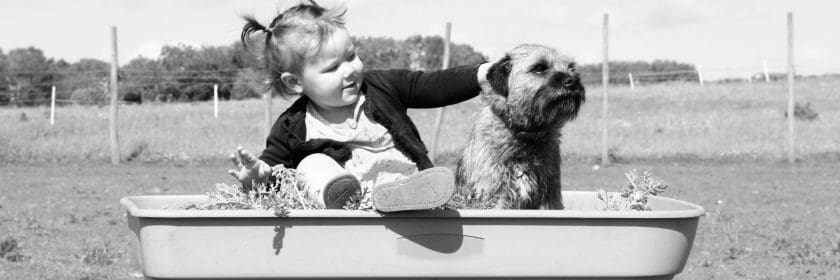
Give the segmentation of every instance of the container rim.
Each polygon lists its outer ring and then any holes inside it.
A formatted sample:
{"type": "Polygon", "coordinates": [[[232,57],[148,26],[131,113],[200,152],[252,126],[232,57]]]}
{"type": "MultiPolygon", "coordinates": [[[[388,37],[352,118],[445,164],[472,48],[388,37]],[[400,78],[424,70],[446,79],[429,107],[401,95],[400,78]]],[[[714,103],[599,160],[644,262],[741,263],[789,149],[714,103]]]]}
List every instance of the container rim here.
{"type": "MultiPolygon", "coordinates": [[[[688,202],[665,197],[650,197],[651,200],[661,200],[667,203],[681,205],[685,210],[639,211],[568,210],[487,210],[465,209],[460,210],[446,209],[384,213],[359,210],[334,210],[328,209],[306,210],[290,210],[287,215],[279,215],[272,210],[193,210],[171,209],[154,209],[142,208],[137,205],[136,200],[140,199],[159,198],[176,201],[199,201],[208,196],[204,195],[142,195],[140,196],[128,196],[121,198],[120,202],[130,216],[145,218],[169,218],[173,219],[196,218],[328,218],[476,218],[491,219],[495,218],[566,219],[665,219],[696,218],[705,215],[705,209],[698,205],[688,202]]],[[[563,191],[564,194],[595,193],[590,191],[563,191]]]]}

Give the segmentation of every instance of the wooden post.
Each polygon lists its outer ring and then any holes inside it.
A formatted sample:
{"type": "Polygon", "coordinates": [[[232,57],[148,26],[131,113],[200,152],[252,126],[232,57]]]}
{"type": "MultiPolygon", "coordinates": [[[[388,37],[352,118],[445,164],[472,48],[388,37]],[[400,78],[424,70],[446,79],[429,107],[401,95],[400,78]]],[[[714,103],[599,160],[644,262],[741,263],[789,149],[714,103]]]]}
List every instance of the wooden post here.
{"type": "MultiPolygon", "coordinates": [[[[439,140],[444,113],[446,107],[441,107],[436,110],[436,119],[434,127],[434,133],[432,145],[430,153],[430,159],[433,164],[436,159],[438,152],[439,140]]],[[[448,22],[446,24],[444,46],[444,51],[442,65],[441,70],[448,69],[450,60],[450,46],[451,24],[452,23],[448,22]]]]}
{"type": "Polygon", "coordinates": [[[214,88],[213,89],[214,93],[213,97],[214,107],[214,117],[217,118],[218,118],[218,84],[214,84],[214,88]]]}
{"type": "Polygon", "coordinates": [[[749,72],[748,72],[746,77],[746,81],[749,83],[753,82],[752,81],[752,74],[749,72]]]}
{"type": "Polygon", "coordinates": [[[788,116],[788,163],[795,163],[795,150],[794,129],[795,117],[794,113],[795,109],[794,102],[794,83],[795,77],[793,41],[794,40],[793,33],[793,16],[792,12],[787,12],[787,19],[788,43],[788,69],[787,73],[788,87],[788,104],[787,108],[788,116]]]}
{"type": "Polygon", "coordinates": [[[116,26],[111,26],[112,52],[112,57],[110,79],[111,108],[110,111],[110,135],[111,157],[111,163],[115,165],[120,164],[120,150],[118,138],[118,122],[117,118],[118,114],[118,60],[117,34],[117,30],[116,26]]]}
{"type": "Polygon", "coordinates": [[[609,79],[609,65],[608,50],[609,42],[608,38],[609,14],[605,13],[603,16],[603,51],[602,74],[603,95],[602,110],[602,129],[601,162],[602,165],[610,164],[610,161],[608,153],[608,89],[609,79]]]}
{"type": "Polygon", "coordinates": [[[271,116],[272,116],[271,110],[272,104],[272,94],[270,90],[268,90],[263,96],[265,104],[265,113],[264,117],[265,125],[265,134],[266,138],[269,136],[271,129],[273,123],[272,122],[271,116]]]}
{"type": "Polygon", "coordinates": [[[21,88],[19,85],[9,88],[13,90],[12,91],[10,94],[10,104],[15,108],[19,107],[18,106],[17,102],[18,98],[21,94],[20,92],[21,88]]]}
{"type": "Polygon", "coordinates": [[[629,80],[630,86],[631,91],[633,88],[634,90],[634,81],[632,73],[628,73],[629,80]]]}
{"type": "Polygon", "coordinates": [[[700,87],[704,86],[704,81],[702,73],[702,66],[698,65],[697,66],[697,72],[699,83],[702,86],[700,87]]]}
{"type": "Polygon", "coordinates": [[[54,86],[52,86],[51,102],[50,119],[50,125],[54,125],[55,119],[55,112],[56,92],[56,87],[54,86]]]}
{"type": "Polygon", "coordinates": [[[763,62],[763,68],[764,72],[765,82],[769,83],[770,81],[769,77],[769,73],[767,63],[765,59],[763,62]]]}

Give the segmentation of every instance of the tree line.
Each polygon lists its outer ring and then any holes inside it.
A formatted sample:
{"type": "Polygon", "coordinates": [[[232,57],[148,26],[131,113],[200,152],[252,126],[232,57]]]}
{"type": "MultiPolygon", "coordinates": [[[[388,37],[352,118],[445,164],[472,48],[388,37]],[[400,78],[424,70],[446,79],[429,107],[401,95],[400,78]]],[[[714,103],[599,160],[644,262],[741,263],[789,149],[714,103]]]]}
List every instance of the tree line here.
{"type": "MultiPolygon", "coordinates": [[[[169,45],[162,48],[159,56],[155,58],[137,57],[120,67],[118,78],[120,99],[130,102],[154,101],[165,102],[177,101],[181,102],[210,100],[213,96],[213,86],[217,84],[220,99],[240,99],[260,97],[267,90],[258,58],[254,55],[263,40],[257,35],[247,51],[240,41],[226,46],[209,46],[169,45]]],[[[57,86],[57,100],[71,100],[76,103],[105,105],[109,99],[110,63],[102,60],[85,58],[71,64],[62,59],[47,58],[41,50],[35,47],[11,49],[7,54],[0,48],[0,105],[14,104],[22,106],[44,104],[49,100],[52,86],[57,86]]],[[[384,37],[354,37],[358,54],[367,69],[383,69],[400,68],[431,71],[441,69],[444,50],[444,39],[439,36],[424,36],[417,35],[402,39],[384,37]]],[[[658,60],[651,62],[610,62],[611,83],[628,83],[626,73],[673,73],[659,76],[648,82],[658,82],[679,80],[696,81],[696,74],[686,74],[695,70],[692,65],[666,60],[658,60]]],[[[450,49],[450,66],[476,64],[489,58],[466,44],[451,44],[450,49]]],[[[586,83],[601,82],[601,64],[591,64],[578,67],[586,83]]]]}

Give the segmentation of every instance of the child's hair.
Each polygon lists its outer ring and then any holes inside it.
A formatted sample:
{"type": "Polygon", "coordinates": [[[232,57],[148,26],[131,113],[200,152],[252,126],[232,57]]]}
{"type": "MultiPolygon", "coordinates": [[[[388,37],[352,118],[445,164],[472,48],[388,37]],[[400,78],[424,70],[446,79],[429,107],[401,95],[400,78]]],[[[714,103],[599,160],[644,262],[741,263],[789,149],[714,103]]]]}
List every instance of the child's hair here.
{"type": "Polygon", "coordinates": [[[268,87],[284,97],[294,95],[281,81],[281,75],[286,72],[297,74],[301,72],[304,61],[307,56],[318,53],[323,43],[339,28],[344,28],[344,20],[345,8],[335,9],[328,9],[319,5],[312,0],[290,8],[276,16],[268,27],[262,25],[252,16],[243,16],[246,22],[241,34],[241,42],[248,51],[249,38],[251,34],[257,31],[263,31],[265,35],[265,43],[258,57],[263,62],[263,66],[268,74],[268,87]]]}

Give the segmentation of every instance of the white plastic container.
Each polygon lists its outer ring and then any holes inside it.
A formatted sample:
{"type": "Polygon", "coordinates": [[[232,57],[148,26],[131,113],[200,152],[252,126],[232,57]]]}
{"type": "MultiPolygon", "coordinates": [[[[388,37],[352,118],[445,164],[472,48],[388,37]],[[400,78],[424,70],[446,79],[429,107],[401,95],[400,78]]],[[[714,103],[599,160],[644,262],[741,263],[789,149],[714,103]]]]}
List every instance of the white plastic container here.
{"type": "Polygon", "coordinates": [[[699,219],[705,212],[701,206],[672,199],[651,196],[648,203],[654,211],[636,212],[601,211],[602,204],[592,192],[562,192],[567,210],[447,210],[397,213],[384,215],[370,212],[339,210],[295,210],[285,217],[278,217],[272,211],[252,210],[172,210],[180,206],[206,200],[204,195],[137,196],[122,198],[121,203],[127,210],[129,227],[132,233],[136,259],[147,279],[222,278],[236,279],[251,278],[503,278],[670,279],[683,269],[693,242],[699,219]]]}

